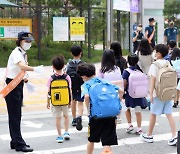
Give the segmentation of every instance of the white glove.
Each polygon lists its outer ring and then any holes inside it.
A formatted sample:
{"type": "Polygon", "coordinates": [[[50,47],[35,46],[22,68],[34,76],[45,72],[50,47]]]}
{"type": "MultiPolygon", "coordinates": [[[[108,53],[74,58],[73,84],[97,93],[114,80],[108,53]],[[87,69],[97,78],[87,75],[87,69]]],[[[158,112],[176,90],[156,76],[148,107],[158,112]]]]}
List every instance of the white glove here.
{"type": "Polygon", "coordinates": [[[28,82],[26,83],[25,84],[27,88],[29,93],[35,92],[35,87],[32,83],[28,82]]]}
{"type": "Polygon", "coordinates": [[[34,72],[41,74],[45,73],[44,72],[44,68],[43,65],[39,65],[41,66],[34,67],[34,72]]]}

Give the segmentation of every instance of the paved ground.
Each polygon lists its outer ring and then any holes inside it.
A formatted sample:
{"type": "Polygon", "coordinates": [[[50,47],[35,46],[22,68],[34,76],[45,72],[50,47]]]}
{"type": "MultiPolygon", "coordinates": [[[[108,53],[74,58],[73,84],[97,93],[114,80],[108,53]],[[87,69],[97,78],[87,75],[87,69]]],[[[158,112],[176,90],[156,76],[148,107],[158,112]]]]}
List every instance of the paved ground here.
{"type": "MultiPolygon", "coordinates": [[[[46,98],[47,90],[46,85],[48,77],[53,73],[51,67],[45,67],[45,71],[44,75],[39,75],[33,72],[29,73],[30,78],[29,78],[32,83],[36,85],[36,93],[29,94],[25,87],[24,100],[23,114],[22,125],[22,130],[24,139],[36,150],[32,153],[39,154],[51,154],[55,153],[72,154],[86,154],[87,132],[87,128],[88,120],[86,116],[86,110],[83,117],[83,123],[84,127],[82,131],[78,131],[70,125],[69,131],[71,135],[71,141],[66,141],[62,144],[58,144],[55,140],[57,136],[57,133],[55,128],[54,119],[52,116],[51,111],[46,109],[46,98]]],[[[129,134],[125,133],[127,125],[124,113],[123,111],[122,116],[122,123],[117,125],[118,146],[114,146],[113,149],[114,154],[172,154],[176,154],[176,147],[171,147],[167,145],[167,140],[171,137],[170,133],[170,129],[167,120],[164,116],[158,116],[156,126],[154,132],[154,137],[155,143],[149,144],[142,142],[139,137],[133,133],[129,134]]],[[[0,102],[0,154],[12,154],[16,152],[9,149],[9,135],[8,128],[6,107],[4,102],[2,99],[0,102]]],[[[143,119],[143,131],[147,132],[148,125],[149,115],[149,110],[147,109],[142,111],[143,119]]],[[[180,124],[178,120],[178,109],[173,109],[173,115],[175,119],[178,130],[180,129],[180,124]]],[[[94,154],[99,154],[102,149],[101,144],[96,144],[94,154]]],[[[0,69],[0,79],[2,79],[3,78],[5,69],[0,69]]],[[[133,110],[133,115],[133,121],[135,121],[134,112],[133,110]]],[[[4,82],[0,80],[0,85],[4,82]]],[[[95,65],[99,68],[99,64],[95,65]]],[[[72,118],[70,111],[70,119],[72,118]]]]}

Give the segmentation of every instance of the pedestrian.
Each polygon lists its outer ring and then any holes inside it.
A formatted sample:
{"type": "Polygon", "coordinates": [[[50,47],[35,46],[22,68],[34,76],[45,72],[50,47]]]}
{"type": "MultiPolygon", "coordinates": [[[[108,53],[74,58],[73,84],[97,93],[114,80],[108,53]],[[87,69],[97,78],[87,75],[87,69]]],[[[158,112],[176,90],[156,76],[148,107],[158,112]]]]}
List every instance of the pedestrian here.
{"type": "Polygon", "coordinates": [[[154,49],[155,45],[155,33],[156,29],[155,28],[156,22],[154,18],[149,18],[149,26],[145,27],[145,38],[148,39],[149,42],[152,48],[154,49]]]}
{"type": "MultiPolygon", "coordinates": [[[[166,114],[166,116],[169,122],[169,124],[171,128],[172,138],[168,141],[168,145],[172,146],[176,145],[177,141],[176,130],[175,122],[172,115],[172,103],[171,98],[172,100],[171,91],[172,87],[174,87],[174,83],[176,84],[177,75],[173,73],[173,70],[168,61],[164,59],[168,52],[168,47],[163,44],[159,44],[155,46],[156,55],[155,55],[157,59],[156,62],[153,63],[150,68],[149,73],[151,79],[150,86],[150,91],[151,113],[150,117],[149,126],[147,134],[141,134],[141,138],[146,142],[151,143],[153,142],[153,137],[152,135],[153,131],[156,121],[156,117],[157,115],[166,114]],[[169,77],[166,75],[167,76],[164,81],[164,85],[166,84],[167,85],[163,87],[165,88],[157,91],[156,89],[161,89],[161,85],[157,80],[158,77],[159,79],[158,80],[163,81],[162,75],[160,74],[165,67],[169,66],[166,72],[165,71],[163,72],[171,75],[169,77]],[[158,91],[162,91],[163,89],[164,95],[158,91]],[[172,80],[170,81],[166,80],[168,79],[172,80]],[[165,97],[170,97],[168,98],[163,98],[165,97]],[[170,72],[167,71],[171,70],[170,71],[170,72]]],[[[172,94],[174,95],[174,94],[175,89],[172,94]]]]}
{"type": "MultiPolygon", "coordinates": [[[[51,109],[52,113],[55,118],[56,128],[58,133],[58,137],[56,138],[56,142],[61,143],[63,143],[65,138],[65,140],[70,140],[70,134],[68,132],[69,123],[68,108],[69,110],[67,103],[66,105],[60,106],[61,105],[57,106],[51,105],[51,109]],[[63,113],[64,123],[64,127],[65,131],[63,135],[62,136],[61,129],[61,121],[62,115],[63,113]]],[[[63,71],[65,60],[63,55],[58,55],[60,56],[56,56],[52,59],[52,63],[53,71],[55,72],[53,76],[50,77],[47,84],[48,88],[48,89],[47,108],[50,109],[50,101],[52,101],[52,97],[54,97],[50,95],[51,86],[51,82],[55,79],[64,79],[69,82],[68,83],[69,89],[71,89],[71,78],[70,79],[69,75],[65,75],[63,71]]],[[[69,94],[64,97],[71,97],[71,90],[70,90],[69,94]]],[[[57,98],[56,99],[62,98],[61,93],[60,96],[57,98]]],[[[61,86],[60,83],[59,86],[61,86]]]]}
{"type": "Polygon", "coordinates": [[[72,126],[76,126],[77,131],[78,130],[82,130],[83,127],[82,124],[83,106],[84,98],[81,98],[81,85],[84,83],[82,79],[77,73],[76,68],[77,70],[78,65],[84,63],[81,59],[82,52],[82,48],[81,47],[77,45],[73,45],[71,48],[71,53],[73,57],[74,58],[67,63],[66,72],[71,78],[72,84],[72,96],[73,98],[71,106],[73,120],[72,121],[72,126]],[[78,115],[76,118],[76,108],[78,102],[78,115]]]}
{"type": "Polygon", "coordinates": [[[169,23],[169,27],[165,29],[164,34],[164,43],[166,43],[168,45],[171,40],[175,41],[178,46],[178,31],[177,27],[174,27],[174,22],[172,21],[170,22],[169,23]]]}
{"type": "MultiPolygon", "coordinates": [[[[23,79],[5,98],[5,100],[7,105],[9,124],[9,128],[11,140],[10,143],[10,147],[11,149],[15,149],[17,151],[28,152],[32,152],[33,150],[30,146],[26,144],[26,143],[22,137],[21,132],[21,119],[22,113],[21,109],[23,100],[23,90],[24,82],[28,84],[28,79],[23,79]]],[[[9,57],[7,66],[6,83],[8,85],[22,70],[27,71],[33,71],[41,73],[43,68],[41,67],[43,66],[34,67],[28,66],[28,63],[26,57],[26,52],[30,49],[32,41],[34,40],[32,34],[28,32],[21,32],[19,33],[18,34],[18,39],[16,42],[17,47],[12,51],[9,57]]]]}
{"type": "Polygon", "coordinates": [[[135,53],[138,48],[141,41],[144,36],[142,32],[142,26],[140,23],[137,27],[137,28],[133,33],[132,39],[133,43],[133,53],[135,53]]]}
{"type": "Polygon", "coordinates": [[[122,75],[124,69],[127,68],[127,64],[126,60],[122,55],[122,50],[121,46],[119,42],[112,42],[110,48],[111,49],[114,51],[115,61],[116,66],[117,66],[120,68],[121,72],[122,75]]]}
{"type": "MultiPolygon", "coordinates": [[[[106,151],[112,152],[110,148],[111,145],[117,145],[117,138],[116,131],[115,118],[118,113],[114,116],[112,116],[105,118],[99,118],[96,116],[92,115],[97,113],[96,110],[99,114],[99,107],[97,108],[93,107],[96,106],[98,102],[94,102],[94,106],[92,104],[94,99],[93,99],[97,94],[91,95],[93,91],[94,92],[91,88],[93,88],[96,84],[105,82],[105,86],[110,85],[107,82],[95,77],[95,71],[96,73],[95,67],[93,64],[89,64],[85,63],[78,66],[77,72],[83,79],[85,81],[81,88],[82,88],[82,95],[84,95],[84,98],[87,104],[89,104],[89,110],[90,114],[89,117],[88,138],[87,150],[87,154],[92,154],[94,149],[94,143],[97,142],[102,142],[102,146],[104,147],[104,152],[106,151]]],[[[115,111],[111,109],[114,107],[115,102],[112,98],[113,105],[108,99],[108,103],[106,100],[103,100],[107,102],[101,102],[103,101],[102,99],[99,105],[102,107],[101,105],[106,104],[106,105],[110,104],[111,108],[106,106],[104,107],[106,108],[101,108],[101,113],[110,113],[110,114],[115,111]],[[107,112],[103,112],[105,109],[107,112]]],[[[97,86],[96,90],[99,89],[98,93],[104,92],[102,98],[104,95],[109,96],[105,98],[107,99],[110,97],[115,96],[114,98],[116,98],[116,94],[110,95],[107,94],[109,94],[109,89],[104,88],[100,88],[100,90],[97,86]]],[[[112,109],[114,109],[119,112],[119,108],[114,108],[112,109]]],[[[117,93],[118,88],[117,86],[115,92],[117,93]]],[[[116,87],[112,85],[109,87],[116,87]]],[[[120,101],[119,104],[120,106],[120,101]]]]}
{"type": "MultiPolygon", "coordinates": [[[[110,81],[111,83],[116,85],[120,87],[121,92],[122,90],[122,95],[124,91],[123,79],[122,78],[121,71],[119,67],[115,65],[115,59],[113,50],[108,49],[103,52],[103,54],[101,64],[101,69],[100,69],[98,77],[102,79],[104,79],[110,81]]],[[[120,113],[117,117],[117,123],[120,123],[121,122],[120,115],[120,113]]]]}
{"type": "Polygon", "coordinates": [[[148,73],[150,66],[154,60],[152,56],[152,54],[153,50],[148,41],[146,38],[143,38],[140,43],[140,44],[138,48],[137,54],[139,58],[139,62],[138,64],[142,71],[146,74],[148,74],[148,73]]]}
{"type": "Polygon", "coordinates": [[[170,61],[170,60],[172,53],[173,50],[176,46],[176,42],[174,40],[170,40],[172,41],[169,41],[168,45],[169,51],[168,49],[168,53],[164,58],[164,59],[170,61]]]}
{"type": "Polygon", "coordinates": [[[137,122],[137,127],[136,134],[140,135],[142,132],[141,125],[142,121],[141,110],[142,109],[146,108],[143,98],[132,98],[129,94],[129,88],[128,83],[129,85],[129,80],[130,72],[127,70],[129,69],[133,71],[136,70],[142,71],[137,67],[138,60],[138,56],[134,54],[133,55],[129,55],[127,59],[129,66],[129,68],[124,70],[122,76],[124,80],[125,98],[125,104],[127,108],[126,114],[126,118],[128,122],[128,126],[126,130],[127,133],[133,132],[134,128],[132,124],[131,108],[135,109],[136,120],[137,122]]]}
{"type": "MultiPolygon", "coordinates": [[[[173,66],[172,61],[176,61],[174,62],[179,61],[180,61],[180,49],[178,48],[174,48],[171,55],[170,60],[170,62],[173,66]]],[[[176,108],[178,107],[179,101],[179,89],[177,89],[177,94],[175,100],[174,98],[174,102],[173,107],[176,108]]],[[[180,69],[179,71],[180,68],[178,68],[177,75],[178,78],[177,83],[179,83],[180,79],[180,69]]]]}

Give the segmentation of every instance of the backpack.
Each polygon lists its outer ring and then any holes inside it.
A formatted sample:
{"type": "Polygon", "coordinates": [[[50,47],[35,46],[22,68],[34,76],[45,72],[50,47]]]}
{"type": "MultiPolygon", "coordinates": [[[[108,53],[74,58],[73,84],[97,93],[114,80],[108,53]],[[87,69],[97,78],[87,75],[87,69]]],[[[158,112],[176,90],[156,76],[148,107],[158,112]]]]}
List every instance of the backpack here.
{"type": "Polygon", "coordinates": [[[177,144],[177,154],[180,154],[180,131],[178,131],[177,144]]]}
{"type": "Polygon", "coordinates": [[[148,80],[148,76],[145,74],[138,70],[132,70],[129,68],[127,68],[126,71],[127,71],[131,74],[130,75],[128,79],[128,91],[129,95],[133,98],[142,98],[147,96],[148,94],[148,89],[149,91],[148,86],[149,88],[148,80]]]}
{"type": "Polygon", "coordinates": [[[105,80],[101,80],[97,78],[97,83],[96,83],[90,87],[89,91],[90,101],[90,116],[96,118],[107,118],[117,116],[120,112],[121,107],[120,103],[119,94],[118,96],[118,91],[115,85],[110,84],[109,82],[105,80]]]}
{"type": "Polygon", "coordinates": [[[175,59],[177,60],[171,60],[172,65],[176,72],[177,72],[178,78],[180,78],[180,59],[175,59]]]}
{"type": "Polygon", "coordinates": [[[79,61],[78,63],[74,62],[71,60],[70,59],[69,63],[66,73],[70,76],[72,83],[71,81],[72,85],[72,93],[75,94],[81,93],[81,85],[84,83],[82,79],[77,73],[77,71],[76,71],[79,64],[84,63],[83,61],[79,61]]]}
{"type": "Polygon", "coordinates": [[[70,103],[71,99],[70,91],[69,86],[69,84],[67,80],[66,81],[66,76],[68,75],[57,76],[53,75],[51,76],[53,80],[51,81],[50,90],[51,102],[53,106],[59,106],[68,105],[70,103]]]}
{"type": "Polygon", "coordinates": [[[168,61],[167,62],[166,64],[162,66],[159,62],[155,61],[157,62],[153,62],[153,64],[155,64],[158,68],[158,75],[157,75],[155,87],[156,95],[161,101],[165,101],[172,100],[172,98],[176,96],[177,79],[177,74],[176,72],[172,67],[168,61]]]}

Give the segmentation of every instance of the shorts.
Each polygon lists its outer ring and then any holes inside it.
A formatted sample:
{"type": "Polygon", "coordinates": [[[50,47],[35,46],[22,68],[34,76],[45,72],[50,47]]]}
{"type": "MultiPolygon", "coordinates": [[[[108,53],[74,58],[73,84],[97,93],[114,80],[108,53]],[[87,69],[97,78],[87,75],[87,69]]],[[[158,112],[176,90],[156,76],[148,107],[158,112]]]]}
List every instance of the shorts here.
{"type": "Polygon", "coordinates": [[[172,105],[173,105],[172,101],[166,101],[164,102],[159,100],[159,98],[155,97],[153,99],[153,103],[151,103],[151,108],[150,106],[151,110],[151,113],[155,115],[168,114],[172,114],[172,105]]]}
{"type": "Polygon", "coordinates": [[[62,117],[62,112],[64,116],[68,116],[69,108],[68,110],[68,105],[64,105],[66,106],[52,106],[51,109],[52,112],[54,117],[62,117]]]}
{"type": "Polygon", "coordinates": [[[88,141],[91,142],[100,142],[101,139],[102,145],[103,146],[118,145],[116,132],[115,117],[112,118],[100,119],[91,118],[89,123],[88,130],[88,141]]]}
{"type": "Polygon", "coordinates": [[[73,96],[73,100],[81,102],[84,102],[84,97],[81,98],[81,93],[76,93],[72,94],[73,96]]]}

